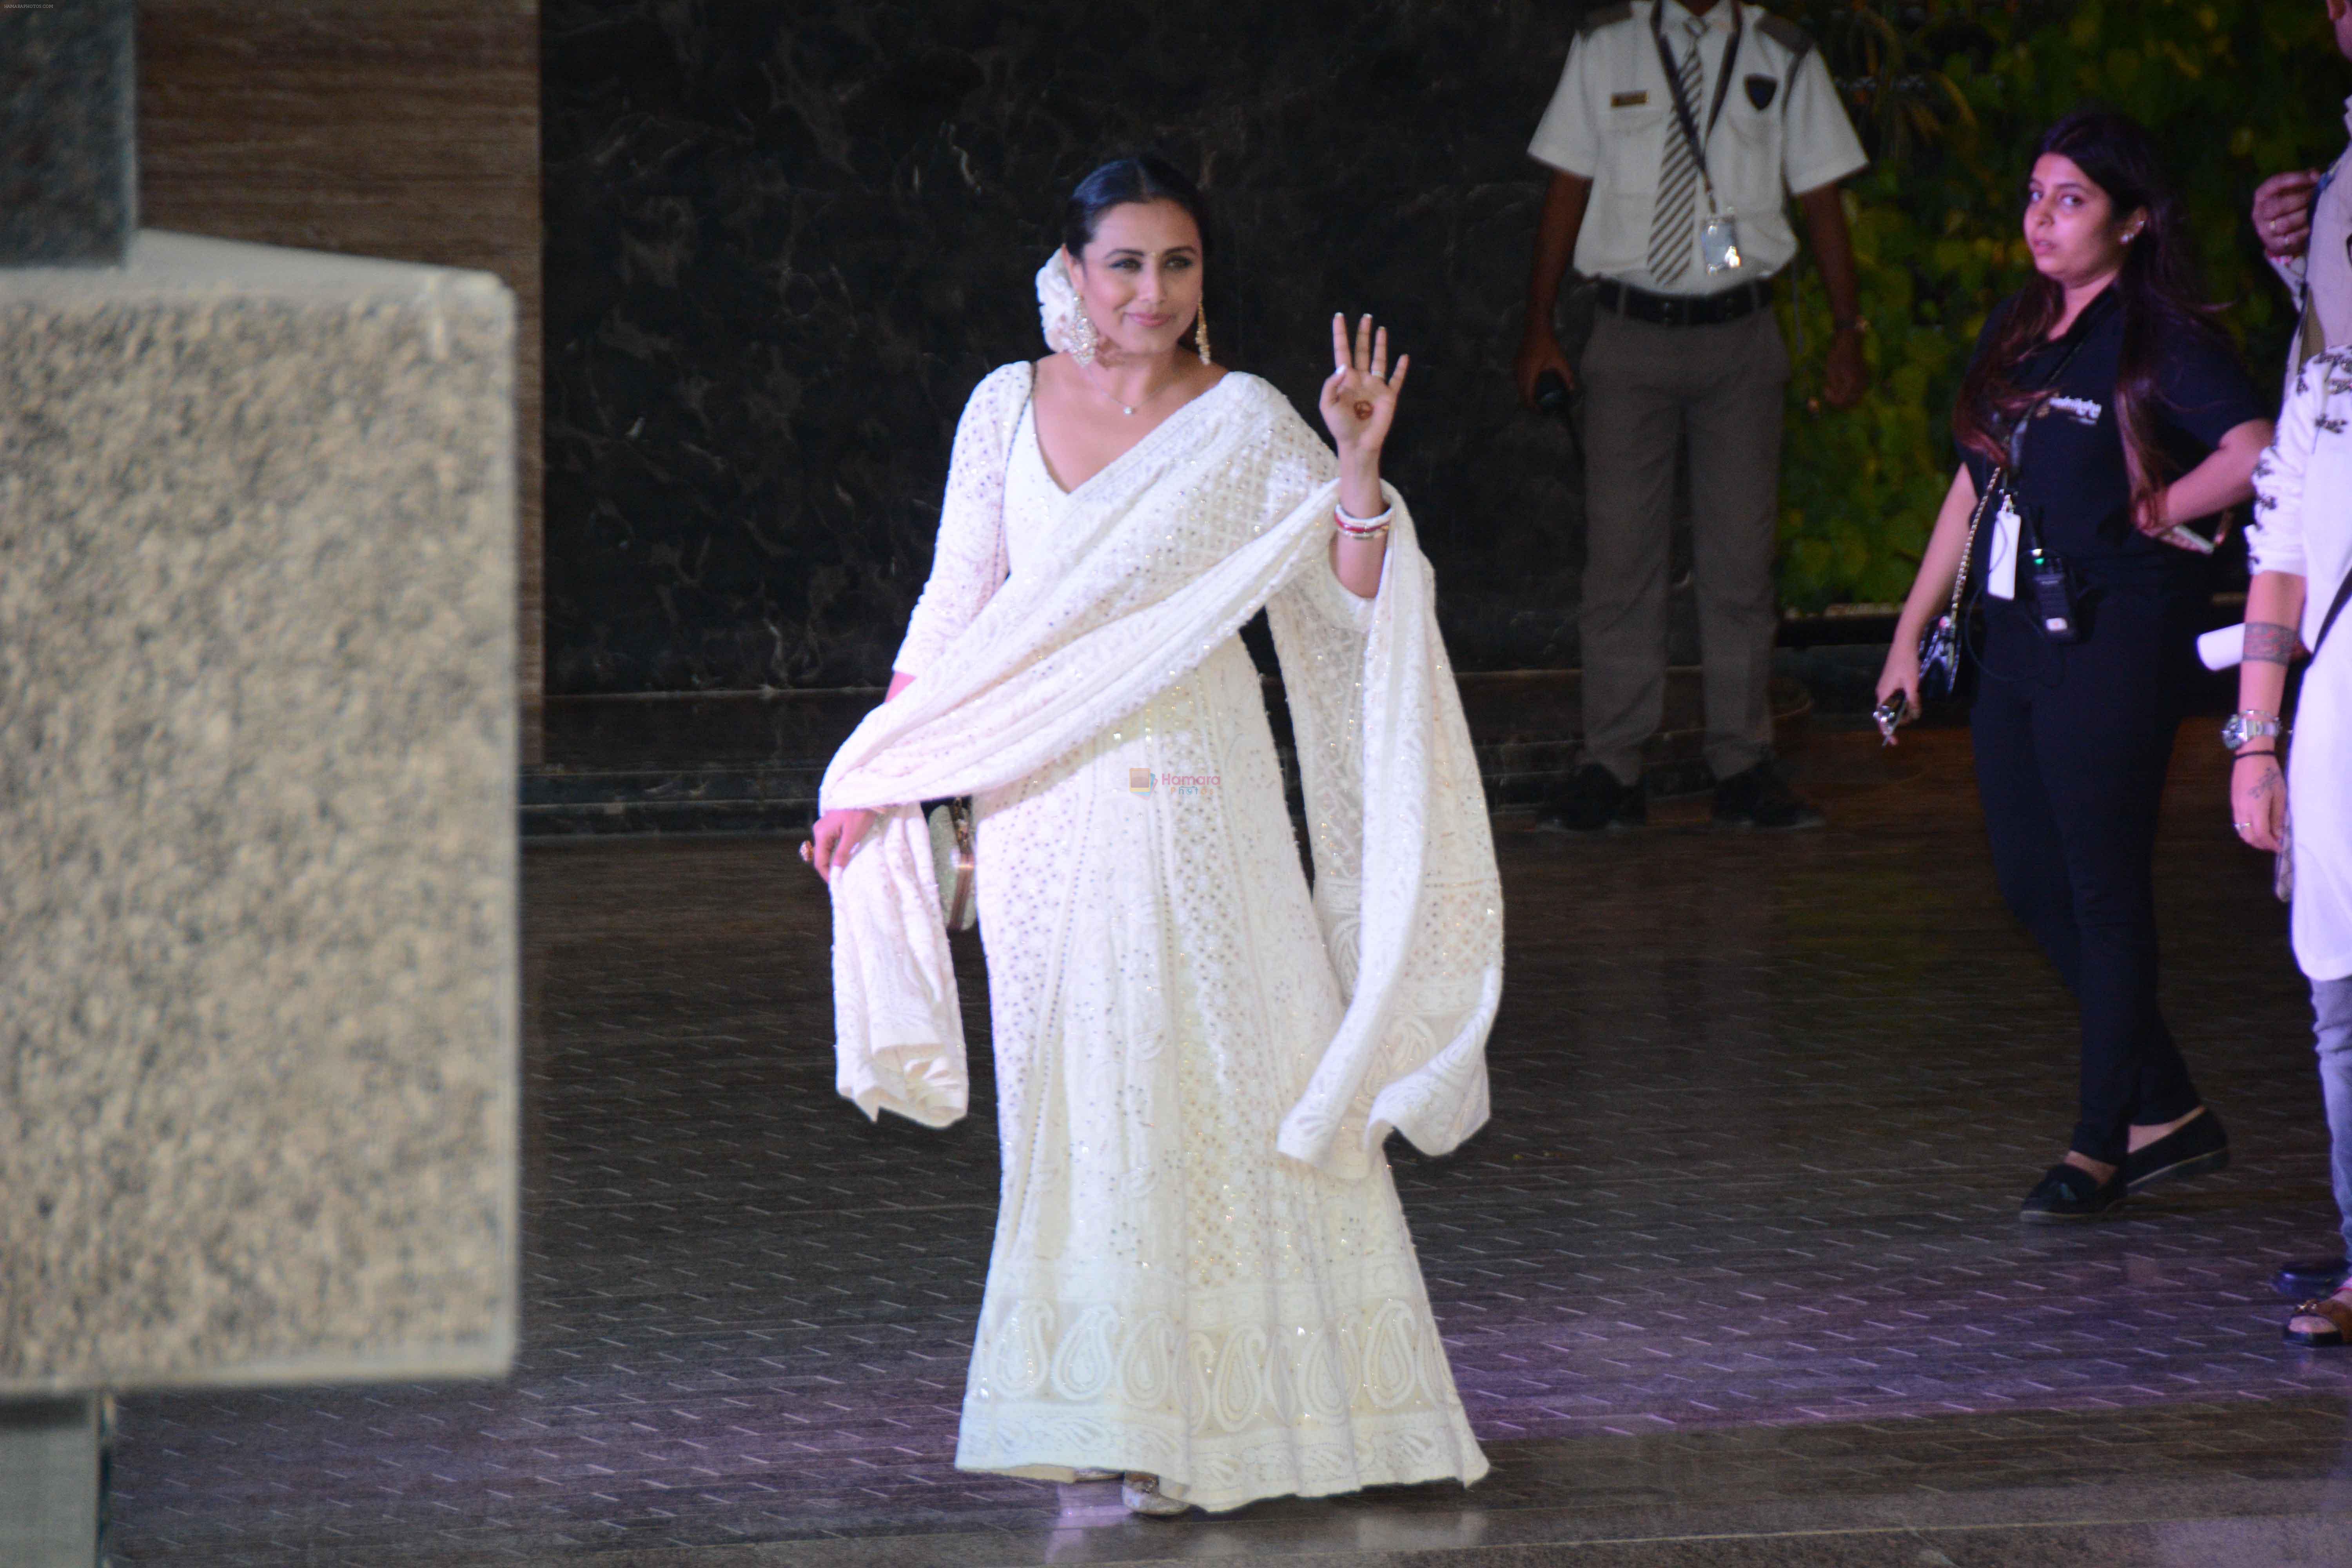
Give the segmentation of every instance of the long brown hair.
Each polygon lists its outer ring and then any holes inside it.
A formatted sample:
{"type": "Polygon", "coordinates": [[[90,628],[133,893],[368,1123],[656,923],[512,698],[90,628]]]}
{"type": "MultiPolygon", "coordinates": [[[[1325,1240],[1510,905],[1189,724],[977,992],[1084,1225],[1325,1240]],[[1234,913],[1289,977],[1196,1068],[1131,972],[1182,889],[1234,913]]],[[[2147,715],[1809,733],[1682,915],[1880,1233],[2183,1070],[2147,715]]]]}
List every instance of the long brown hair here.
{"type": "MultiPolygon", "coordinates": [[[[2172,478],[2157,428],[2159,356],[2166,339],[2184,333],[2203,338],[2235,354],[2203,300],[2182,204],[2164,174],[2152,138],[2134,119],[2106,110],[2079,110],[2060,120],[2039,140],[2033,158],[2053,153],[2068,158],[2109,197],[2117,218],[2142,208],[2147,216],[2111,288],[2123,312],[2123,335],[2113,401],[2129,476],[2133,520],[2172,478]]],[[[2039,272],[2006,303],[1994,335],[1966,374],[1953,414],[1953,433],[1962,447],[1999,465],[2009,461],[2004,432],[2050,395],[2050,389],[2021,390],[2014,378],[2020,364],[2041,345],[2063,311],[2063,289],[2039,272]]]]}

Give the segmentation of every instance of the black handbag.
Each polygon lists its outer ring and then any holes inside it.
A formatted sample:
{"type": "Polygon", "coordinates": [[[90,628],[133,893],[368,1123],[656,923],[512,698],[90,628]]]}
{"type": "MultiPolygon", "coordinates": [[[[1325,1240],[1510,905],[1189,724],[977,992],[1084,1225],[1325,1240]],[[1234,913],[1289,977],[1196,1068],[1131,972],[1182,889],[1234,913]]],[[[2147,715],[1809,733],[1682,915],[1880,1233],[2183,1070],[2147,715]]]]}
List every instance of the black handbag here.
{"type": "Polygon", "coordinates": [[[1983,520],[1993,500],[2006,485],[2006,468],[1997,468],[1976,505],[1948,610],[1934,622],[1919,642],[1919,687],[1924,697],[1948,698],[1957,687],[1960,668],[1962,598],[1974,557],[1974,545],[1983,520]]]}

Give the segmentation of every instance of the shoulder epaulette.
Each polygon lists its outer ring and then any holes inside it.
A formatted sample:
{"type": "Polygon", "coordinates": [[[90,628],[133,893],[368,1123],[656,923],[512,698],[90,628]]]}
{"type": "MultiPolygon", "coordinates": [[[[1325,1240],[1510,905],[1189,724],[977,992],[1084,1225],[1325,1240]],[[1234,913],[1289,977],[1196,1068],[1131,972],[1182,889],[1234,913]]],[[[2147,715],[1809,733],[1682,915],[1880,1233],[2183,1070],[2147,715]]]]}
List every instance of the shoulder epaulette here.
{"type": "Polygon", "coordinates": [[[1580,37],[1589,36],[1604,26],[1631,19],[1633,13],[1631,4],[1614,4],[1594,7],[1587,11],[1577,24],[1580,37]]]}
{"type": "Polygon", "coordinates": [[[1801,26],[1778,16],[1767,14],[1758,18],[1756,24],[1758,31],[1788,49],[1795,58],[1801,59],[1813,47],[1813,40],[1801,26]]]}

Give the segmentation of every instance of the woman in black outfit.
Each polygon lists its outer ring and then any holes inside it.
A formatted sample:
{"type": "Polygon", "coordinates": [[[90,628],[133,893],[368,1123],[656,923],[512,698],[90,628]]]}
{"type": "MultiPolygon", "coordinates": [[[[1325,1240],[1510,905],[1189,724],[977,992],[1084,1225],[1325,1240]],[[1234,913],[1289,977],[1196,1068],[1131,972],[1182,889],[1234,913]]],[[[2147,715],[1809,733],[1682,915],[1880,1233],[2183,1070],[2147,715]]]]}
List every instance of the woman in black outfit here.
{"type": "Polygon", "coordinates": [[[1947,607],[1965,555],[1969,591],[1984,607],[1982,632],[1964,639],[1979,672],[1971,719],[1975,764],[1998,883],[2077,1000],[2082,1021],[2079,1114],[2068,1153],[2025,1198],[2021,1217],[2036,1223],[2093,1218],[2151,1181],[2217,1171],[2228,1163],[2227,1134],[2200,1099],[2158,1008],[2151,863],[2158,802],[2193,647],[2192,610],[2207,576],[2185,525],[2249,500],[2252,467],[2272,436],[2246,375],[2198,292],[2186,220],[2143,128],[2120,114],[2081,110],[2042,138],[2026,194],[2022,225],[2038,275],[1990,315],[1961,389],[1953,426],[1964,455],[1907,600],[1877,690],[1917,711],[1922,633],[1947,607]],[[2036,552],[2072,585],[2054,604],[2036,593],[2036,552]],[[1977,504],[2005,471],[2008,494],[1977,504]]]}

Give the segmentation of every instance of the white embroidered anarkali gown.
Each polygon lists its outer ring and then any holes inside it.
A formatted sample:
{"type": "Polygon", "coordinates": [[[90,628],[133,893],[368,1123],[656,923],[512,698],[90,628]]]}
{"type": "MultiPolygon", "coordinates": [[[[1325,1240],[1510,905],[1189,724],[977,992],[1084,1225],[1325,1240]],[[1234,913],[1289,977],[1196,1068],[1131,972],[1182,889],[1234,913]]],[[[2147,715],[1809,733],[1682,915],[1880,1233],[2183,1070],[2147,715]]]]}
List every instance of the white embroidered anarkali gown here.
{"type": "MultiPolygon", "coordinates": [[[[1227,637],[1188,674],[1067,756],[976,801],[981,931],[987,955],[1003,1172],[999,1220],[961,1421],[959,1468],[1063,1480],[1089,1466],[1156,1474],[1169,1494],[1214,1510],[1263,1498],[1483,1475],[1487,1467],[1465,1421],[1385,1160],[1360,1179],[1331,1174],[1276,1152],[1276,1132],[1340,1021],[1345,1001],[1301,867],[1255,668],[1238,637],[1227,637]]],[[[1069,497],[1048,472],[1024,405],[995,473],[960,460],[950,487],[1002,486],[1002,506],[947,507],[946,515],[1003,519],[999,538],[942,536],[897,668],[918,672],[972,619],[1007,575],[1055,569],[1052,536],[1066,508],[1223,399],[1280,395],[1233,374],[1069,497]]],[[[1324,567],[1301,572],[1269,605],[1295,646],[1325,637],[1335,659],[1356,656],[1370,610],[1324,567]]],[[[1298,464],[1307,489],[1333,471],[1331,454],[1286,404],[1276,461],[1298,464]]],[[[1027,397],[1026,365],[992,375],[973,399],[1027,397]]],[[[1235,489],[1235,504],[1265,505],[1263,479],[1235,489]]]]}

